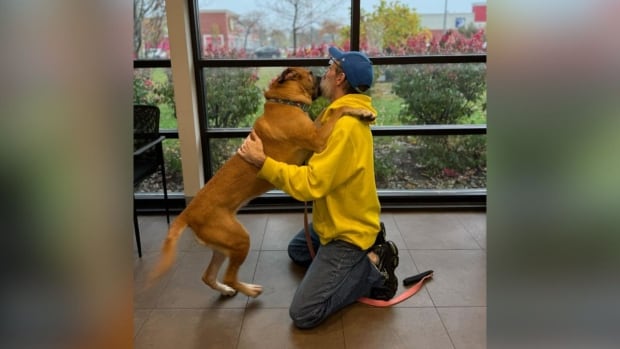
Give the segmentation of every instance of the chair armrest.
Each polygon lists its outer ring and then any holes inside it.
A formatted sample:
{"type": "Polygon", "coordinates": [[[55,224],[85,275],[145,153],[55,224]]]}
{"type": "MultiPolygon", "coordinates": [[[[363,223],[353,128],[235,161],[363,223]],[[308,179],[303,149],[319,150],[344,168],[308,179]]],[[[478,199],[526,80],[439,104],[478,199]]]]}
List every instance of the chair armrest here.
{"type": "Polygon", "coordinates": [[[143,153],[147,150],[159,143],[163,142],[166,138],[165,136],[161,136],[159,137],[153,141],[145,145],[134,151],[133,155],[135,156],[139,155],[143,153]]]}

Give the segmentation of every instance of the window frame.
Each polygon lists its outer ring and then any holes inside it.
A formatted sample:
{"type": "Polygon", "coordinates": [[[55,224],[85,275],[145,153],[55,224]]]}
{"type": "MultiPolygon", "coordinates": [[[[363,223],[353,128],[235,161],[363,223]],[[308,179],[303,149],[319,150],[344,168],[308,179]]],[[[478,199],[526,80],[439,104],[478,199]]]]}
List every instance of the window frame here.
{"type": "MultiPolygon", "coordinates": [[[[197,1],[188,0],[193,63],[195,68],[195,82],[199,116],[205,183],[213,176],[211,163],[210,140],[220,138],[244,138],[248,133],[250,128],[208,128],[206,120],[206,99],[203,71],[209,68],[230,68],[299,66],[308,67],[315,66],[326,67],[328,58],[288,58],[266,59],[206,59],[201,56],[197,1]]],[[[396,209],[427,208],[486,208],[487,188],[476,189],[454,189],[396,190],[378,189],[379,199],[383,208],[396,209]]],[[[487,124],[480,125],[415,125],[393,126],[371,126],[373,136],[417,136],[440,135],[487,135],[487,124]]],[[[487,58],[486,54],[477,54],[370,57],[374,65],[402,65],[468,63],[486,63],[487,58]]],[[[297,201],[280,191],[276,190],[264,194],[248,203],[244,210],[251,211],[277,210],[282,211],[299,209],[304,204],[297,201]]],[[[351,50],[359,50],[360,42],[360,0],[351,0],[351,50]]],[[[171,68],[171,59],[134,59],[134,68],[171,68]]],[[[178,130],[161,130],[160,133],[171,139],[178,138],[178,130]]],[[[152,199],[150,204],[142,204],[146,208],[155,206],[152,199]]],[[[184,204],[179,197],[175,206],[184,204]]]]}

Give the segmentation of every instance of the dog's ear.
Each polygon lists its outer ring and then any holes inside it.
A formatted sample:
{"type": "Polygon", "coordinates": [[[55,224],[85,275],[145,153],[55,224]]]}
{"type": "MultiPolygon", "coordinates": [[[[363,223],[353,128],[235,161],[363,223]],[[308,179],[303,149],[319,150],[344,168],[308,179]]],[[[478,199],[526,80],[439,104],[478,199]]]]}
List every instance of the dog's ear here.
{"type": "Polygon", "coordinates": [[[294,79],[298,77],[298,73],[294,70],[292,68],[288,68],[284,70],[278,79],[278,82],[281,83],[285,82],[285,81],[294,79]]]}

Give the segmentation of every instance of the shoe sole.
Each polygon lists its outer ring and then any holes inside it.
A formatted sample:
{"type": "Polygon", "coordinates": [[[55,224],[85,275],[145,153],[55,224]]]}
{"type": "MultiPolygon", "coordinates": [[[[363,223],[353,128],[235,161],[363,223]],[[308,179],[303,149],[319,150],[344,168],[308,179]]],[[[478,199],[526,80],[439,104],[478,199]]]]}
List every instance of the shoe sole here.
{"type": "Polygon", "coordinates": [[[394,256],[393,261],[392,259],[393,268],[395,269],[399,264],[399,252],[397,247],[393,241],[386,241],[386,244],[391,247],[389,248],[391,249],[394,256]]]}

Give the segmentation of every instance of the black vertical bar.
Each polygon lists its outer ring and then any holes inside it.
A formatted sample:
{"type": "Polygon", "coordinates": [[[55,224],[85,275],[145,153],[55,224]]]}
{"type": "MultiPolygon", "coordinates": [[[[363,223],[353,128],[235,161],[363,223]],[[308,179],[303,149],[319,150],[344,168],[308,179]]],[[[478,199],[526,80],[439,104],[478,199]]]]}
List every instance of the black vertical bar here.
{"type": "Polygon", "coordinates": [[[350,50],[359,51],[360,47],[360,20],[361,16],[360,14],[361,8],[360,4],[361,0],[351,0],[351,33],[350,42],[351,46],[350,50]]]}
{"type": "Polygon", "coordinates": [[[211,158],[209,142],[209,137],[207,133],[208,125],[206,111],[206,97],[207,91],[205,91],[204,74],[199,63],[202,58],[201,46],[200,27],[200,12],[195,0],[188,0],[189,21],[191,36],[193,64],[194,70],[197,101],[197,106],[200,131],[203,166],[205,181],[212,177],[211,164],[211,158]]]}

